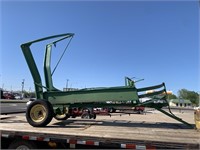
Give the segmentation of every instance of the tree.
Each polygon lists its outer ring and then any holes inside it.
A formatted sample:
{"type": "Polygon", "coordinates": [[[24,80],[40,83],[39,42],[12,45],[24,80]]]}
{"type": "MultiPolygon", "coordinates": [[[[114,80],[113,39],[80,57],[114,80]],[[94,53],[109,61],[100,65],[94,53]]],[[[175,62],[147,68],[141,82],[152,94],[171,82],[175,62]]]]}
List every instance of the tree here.
{"type": "Polygon", "coordinates": [[[173,99],[177,99],[177,96],[173,94],[168,94],[168,97],[166,97],[170,100],[173,99]]]}
{"type": "Polygon", "coordinates": [[[199,103],[199,96],[200,96],[197,92],[186,90],[188,89],[182,89],[178,91],[178,97],[182,99],[187,99],[191,101],[192,103],[193,104],[197,106],[199,103]]]}
{"type": "Polygon", "coordinates": [[[35,96],[35,92],[30,92],[24,91],[24,97],[27,98],[34,98],[35,96]]]}

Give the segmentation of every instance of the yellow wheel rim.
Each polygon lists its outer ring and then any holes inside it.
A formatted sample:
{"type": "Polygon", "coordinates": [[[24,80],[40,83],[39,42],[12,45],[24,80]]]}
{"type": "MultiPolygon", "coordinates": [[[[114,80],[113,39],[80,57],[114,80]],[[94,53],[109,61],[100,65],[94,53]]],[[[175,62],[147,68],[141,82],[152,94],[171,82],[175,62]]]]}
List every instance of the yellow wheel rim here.
{"type": "Polygon", "coordinates": [[[30,111],[30,115],[31,119],[35,122],[40,122],[44,120],[47,115],[46,109],[43,105],[39,104],[38,104],[34,106],[33,106],[30,111]]]}

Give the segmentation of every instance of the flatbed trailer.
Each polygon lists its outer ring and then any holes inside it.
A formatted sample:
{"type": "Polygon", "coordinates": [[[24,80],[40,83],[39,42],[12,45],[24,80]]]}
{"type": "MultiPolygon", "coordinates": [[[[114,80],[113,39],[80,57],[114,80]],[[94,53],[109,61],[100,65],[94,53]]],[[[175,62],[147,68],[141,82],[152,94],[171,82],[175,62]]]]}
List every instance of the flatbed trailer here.
{"type": "MultiPolygon", "coordinates": [[[[20,147],[21,148],[41,149],[42,148],[48,149],[53,148],[60,148],[58,149],[67,148],[94,148],[112,148],[117,149],[121,148],[142,149],[199,149],[200,137],[200,133],[193,129],[187,127],[186,125],[179,123],[157,111],[143,115],[139,115],[135,114],[130,116],[127,114],[120,115],[114,113],[112,117],[106,116],[98,116],[96,120],[92,119],[71,118],[67,120],[63,121],[59,121],[54,118],[48,127],[44,127],[36,128],[32,127],[26,120],[25,115],[13,115],[1,117],[0,132],[1,130],[1,141],[2,149],[7,148],[15,149],[20,147]],[[163,122],[159,122],[159,120],[166,120],[163,122]],[[151,117],[154,119],[148,119],[151,117]]],[[[179,114],[183,115],[182,113],[179,114]]]]}

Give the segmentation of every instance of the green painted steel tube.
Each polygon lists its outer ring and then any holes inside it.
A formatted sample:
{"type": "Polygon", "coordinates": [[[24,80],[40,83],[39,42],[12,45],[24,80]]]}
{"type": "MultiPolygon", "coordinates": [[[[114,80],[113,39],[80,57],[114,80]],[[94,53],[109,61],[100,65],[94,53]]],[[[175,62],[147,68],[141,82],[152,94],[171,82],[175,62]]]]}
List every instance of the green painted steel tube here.
{"type": "Polygon", "coordinates": [[[165,84],[163,82],[162,84],[154,86],[146,87],[137,89],[137,92],[141,92],[145,91],[152,90],[160,88],[165,87],[165,84]]]}
{"type": "Polygon", "coordinates": [[[156,109],[161,112],[170,117],[180,122],[181,122],[191,128],[194,128],[194,126],[187,122],[178,117],[171,113],[169,113],[160,108],[155,107],[155,109],[156,109]]]}
{"type": "Polygon", "coordinates": [[[33,78],[35,87],[36,95],[37,99],[43,99],[43,91],[41,78],[37,67],[32,54],[30,49],[30,45],[32,44],[23,44],[21,45],[22,51],[24,55],[30,71],[33,78]]]}
{"type": "Polygon", "coordinates": [[[60,37],[64,37],[62,38],[60,38],[60,39],[53,42],[52,41],[53,44],[60,41],[61,40],[66,39],[64,38],[68,38],[74,36],[74,33],[64,33],[66,34],[62,34],[51,36],[47,36],[49,37],[42,38],[32,41],[22,44],[23,45],[29,45],[29,46],[34,43],[37,43],[38,42],[47,40],[60,37]]]}
{"type": "Polygon", "coordinates": [[[50,65],[51,61],[51,55],[52,45],[50,44],[49,43],[46,47],[45,55],[44,64],[44,73],[46,86],[48,91],[60,91],[56,89],[53,85],[53,83],[52,78],[50,65]]]}
{"type": "MultiPolygon", "coordinates": [[[[34,81],[35,91],[37,100],[38,99],[44,99],[43,94],[43,87],[41,77],[40,75],[34,59],[30,48],[31,44],[42,41],[51,39],[56,38],[63,37],[51,43],[54,44],[60,41],[73,36],[75,34],[71,33],[67,33],[65,34],[61,34],[47,37],[38,39],[33,41],[28,42],[21,45],[21,48],[25,58],[34,81]]],[[[50,65],[48,65],[48,62],[47,62],[45,70],[46,74],[45,79],[46,81],[47,79],[46,84],[48,83],[48,87],[45,88],[50,89],[54,89],[53,86],[51,77],[49,73],[50,71],[50,65]]],[[[44,59],[48,59],[49,55],[48,54],[44,57],[48,57],[44,59]]]]}

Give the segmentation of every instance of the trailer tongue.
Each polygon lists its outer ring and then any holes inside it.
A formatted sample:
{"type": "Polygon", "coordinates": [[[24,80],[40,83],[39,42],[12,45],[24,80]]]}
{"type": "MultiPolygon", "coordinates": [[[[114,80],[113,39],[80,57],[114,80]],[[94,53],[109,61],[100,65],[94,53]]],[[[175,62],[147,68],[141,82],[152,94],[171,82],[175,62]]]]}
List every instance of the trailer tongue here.
{"type": "MultiPolygon", "coordinates": [[[[22,44],[21,47],[25,58],[33,78],[37,100],[33,101],[27,108],[26,115],[27,120],[30,125],[37,127],[45,126],[50,123],[53,117],[60,120],[63,120],[68,118],[70,108],[75,107],[81,107],[86,108],[91,107],[112,106],[114,107],[119,105],[138,106],[142,106],[154,108],[167,115],[187,125],[191,126],[190,124],[177,117],[169,110],[169,112],[164,111],[162,108],[167,106],[169,109],[169,105],[166,99],[167,94],[165,84],[163,83],[159,85],[143,88],[137,89],[135,86],[135,82],[129,78],[125,76],[125,86],[112,87],[102,88],[88,88],[82,89],[75,91],[66,91],[64,92],[57,89],[53,86],[52,74],[54,73],[55,69],[51,72],[51,58],[52,46],[65,39],[70,38],[69,43],[74,35],[71,33],[67,33],[43,38],[22,44]],[[45,87],[42,83],[41,77],[34,59],[31,51],[30,46],[35,43],[56,38],[56,40],[46,45],[45,55],[44,62],[44,67],[45,87]],[[143,98],[148,98],[148,100],[143,103],[140,99],[143,98]],[[154,92],[147,94],[145,92],[153,89],[154,92]],[[109,101],[111,103],[106,103],[109,101]]],[[[63,53],[64,54],[69,44],[68,43],[63,53]]],[[[60,61],[63,55],[62,55],[59,61],[60,61]]],[[[56,65],[56,68],[59,63],[56,65]]]]}

